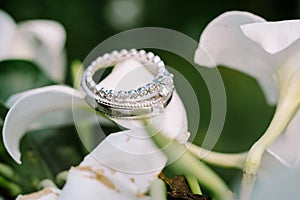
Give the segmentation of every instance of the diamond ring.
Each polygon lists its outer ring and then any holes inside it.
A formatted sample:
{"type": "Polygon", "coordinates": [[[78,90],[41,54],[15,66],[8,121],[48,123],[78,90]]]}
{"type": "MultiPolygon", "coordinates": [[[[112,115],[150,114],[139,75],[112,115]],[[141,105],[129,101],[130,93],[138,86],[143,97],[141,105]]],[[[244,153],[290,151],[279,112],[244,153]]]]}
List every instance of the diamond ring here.
{"type": "Polygon", "coordinates": [[[85,99],[93,108],[111,117],[126,119],[136,119],[145,118],[157,115],[161,113],[171,100],[174,89],[173,76],[166,68],[164,63],[159,56],[155,55],[151,52],[147,52],[143,50],[130,49],[129,51],[124,49],[124,50],[107,53],[99,57],[88,66],[83,75],[82,82],[81,81],[82,88],[86,95],[85,99]],[[95,73],[102,68],[115,65],[128,59],[135,59],[141,63],[154,75],[154,79],[150,82],[137,88],[134,88],[130,90],[116,90],[112,88],[105,88],[100,86],[99,83],[95,82],[94,77],[95,73]]]}

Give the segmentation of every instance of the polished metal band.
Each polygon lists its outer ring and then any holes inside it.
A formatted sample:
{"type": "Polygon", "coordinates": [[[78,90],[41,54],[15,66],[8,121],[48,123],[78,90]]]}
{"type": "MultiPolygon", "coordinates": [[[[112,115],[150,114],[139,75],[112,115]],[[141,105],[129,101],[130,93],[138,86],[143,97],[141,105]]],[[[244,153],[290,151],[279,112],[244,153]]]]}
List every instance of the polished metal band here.
{"type": "Polygon", "coordinates": [[[139,50],[131,49],[130,51],[124,50],[111,52],[99,57],[88,66],[83,75],[82,82],[82,88],[86,94],[86,101],[95,109],[111,117],[127,119],[134,119],[145,118],[157,115],[163,112],[164,109],[172,98],[174,88],[173,79],[173,75],[169,73],[160,57],[155,55],[151,52],[146,53],[144,50],[139,50]],[[126,91],[127,90],[116,90],[109,88],[104,88],[94,81],[93,77],[96,72],[101,68],[115,65],[120,62],[127,60],[128,59],[136,59],[149,69],[149,71],[153,73],[155,77],[151,82],[137,88],[126,91]]]}

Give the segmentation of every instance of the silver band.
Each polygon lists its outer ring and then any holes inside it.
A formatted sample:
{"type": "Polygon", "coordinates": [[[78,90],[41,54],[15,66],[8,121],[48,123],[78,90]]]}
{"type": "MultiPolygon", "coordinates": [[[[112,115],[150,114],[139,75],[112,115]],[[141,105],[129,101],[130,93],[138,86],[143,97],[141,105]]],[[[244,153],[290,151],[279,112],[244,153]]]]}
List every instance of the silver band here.
{"type": "Polygon", "coordinates": [[[130,119],[135,119],[144,118],[160,114],[171,100],[174,88],[173,80],[173,76],[165,67],[164,63],[159,56],[155,55],[151,52],[146,53],[144,50],[139,50],[131,49],[130,51],[124,50],[118,51],[114,51],[109,54],[107,53],[99,57],[88,66],[83,75],[82,82],[82,88],[86,94],[86,101],[95,109],[111,117],[130,119]],[[93,76],[99,69],[114,65],[128,59],[136,59],[149,69],[149,71],[154,74],[155,78],[151,82],[137,88],[128,91],[122,90],[115,90],[111,88],[104,88],[94,81],[93,76]]]}

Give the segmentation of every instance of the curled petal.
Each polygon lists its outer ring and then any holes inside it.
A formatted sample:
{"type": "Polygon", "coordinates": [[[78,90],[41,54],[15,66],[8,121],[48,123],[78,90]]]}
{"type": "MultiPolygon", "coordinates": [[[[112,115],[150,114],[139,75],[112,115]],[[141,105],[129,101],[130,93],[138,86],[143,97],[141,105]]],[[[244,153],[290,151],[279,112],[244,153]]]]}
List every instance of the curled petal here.
{"type": "Polygon", "coordinates": [[[19,149],[19,144],[20,140],[25,133],[30,127],[34,121],[38,119],[43,121],[44,116],[44,125],[42,122],[42,126],[51,125],[59,123],[64,123],[66,119],[68,121],[73,120],[72,110],[72,106],[82,110],[83,114],[90,113],[88,106],[82,98],[82,94],[78,91],[66,86],[50,86],[32,90],[27,92],[13,104],[6,116],[4,123],[3,130],[3,136],[4,144],[7,150],[17,163],[21,163],[20,159],[21,155],[19,149]],[[64,116],[57,118],[45,119],[45,115],[50,115],[58,111],[62,111],[64,116]],[[69,110],[69,112],[64,112],[65,110],[69,110]]]}
{"type": "MultiPolygon", "coordinates": [[[[261,22],[265,22],[265,20],[257,16],[247,12],[239,12],[235,11],[231,12],[227,12],[219,16],[207,25],[200,38],[199,46],[195,53],[195,61],[197,64],[206,66],[208,64],[206,60],[202,60],[203,56],[203,53],[207,53],[214,62],[218,65],[224,65],[255,77],[261,86],[269,103],[273,104],[276,103],[278,97],[277,86],[272,76],[273,68],[278,65],[275,60],[256,43],[249,39],[241,30],[241,25],[261,22]]],[[[208,67],[213,67],[213,65],[208,65],[208,67]]]]}
{"type": "Polygon", "coordinates": [[[241,28],[244,34],[253,41],[260,45],[264,50],[271,54],[275,54],[279,52],[288,47],[300,38],[300,20],[288,20],[286,21],[272,22],[254,23],[242,25],[241,28]]]}

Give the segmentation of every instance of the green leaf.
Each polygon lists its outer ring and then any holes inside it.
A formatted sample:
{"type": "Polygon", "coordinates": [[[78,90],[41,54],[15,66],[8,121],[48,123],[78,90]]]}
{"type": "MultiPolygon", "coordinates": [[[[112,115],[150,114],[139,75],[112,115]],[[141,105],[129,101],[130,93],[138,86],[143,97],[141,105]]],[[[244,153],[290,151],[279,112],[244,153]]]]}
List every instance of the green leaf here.
{"type": "Polygon", "coordinates": [[[26,90],[35,88],[48,85],[55,84],[52,80],[44,74],[43,74],[37,65],[30,61],[22,60],[5,60],[0,62],[0,83],[1,81],[0,90],[0,98],[4,101],[11,95],[16,93],[25,91],[26,90]]]}

